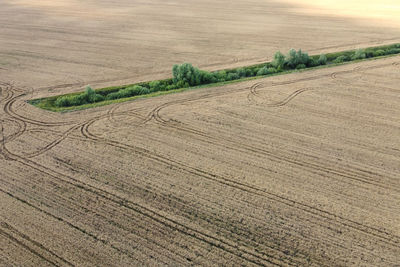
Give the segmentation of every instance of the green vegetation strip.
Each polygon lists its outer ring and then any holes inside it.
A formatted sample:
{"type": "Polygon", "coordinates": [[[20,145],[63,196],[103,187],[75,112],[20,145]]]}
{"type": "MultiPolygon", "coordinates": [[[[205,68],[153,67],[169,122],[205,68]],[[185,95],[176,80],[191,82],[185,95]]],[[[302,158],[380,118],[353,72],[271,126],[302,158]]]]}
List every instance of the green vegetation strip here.
{"type": "Polygon", "coordinates": [[[333,53],[310,56],[300,50],[291,49],[287,55],[277,52],[274,56],[274,61],[249,66],[210,72],[198,69],[188,63],[184,63],[180,65],[174,65],[172,70],[173,78],[112,87],[103,88],[94,90],[88,86],[84,92],[68,94],[38,99],[30,100],[29,103],[43,109],[59,112],[73,111],[101,106],[113,103],[123,102],[139,98],[156,96],[175,92],[179,92],[193,88],[219,86],[224,84],[270,76],[289,73],[294,71],[332,66],[351,62],[384,57],[400,54],[400,44],[388,45],[355,50],[344,51],[333,53]]]}

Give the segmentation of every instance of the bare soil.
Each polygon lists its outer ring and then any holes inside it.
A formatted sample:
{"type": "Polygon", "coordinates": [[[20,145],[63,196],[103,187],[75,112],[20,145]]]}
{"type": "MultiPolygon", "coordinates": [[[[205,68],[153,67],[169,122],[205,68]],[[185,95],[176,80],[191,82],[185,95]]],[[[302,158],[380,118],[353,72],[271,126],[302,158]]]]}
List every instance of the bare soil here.
{"type": "Polygon", "coordinates": [[[33,87],[37,91],[43,89],[48,94],[59,94],[67,90],[79,91],[89,84],[95,87],[135,82],[170,77],[172,64],[188,62],[205,69],[212,70],[252,64],[270,60],[274,53],[279,50],[286,52],[291,48],[302,49],[315,54],[322,52],[336,51],[389,43],[400,42],[400,31],[398,27],[388,27],[384,21],[380,23],[367,18],[350,19],[344,16],[320,15],[311,12],[319,9],[311,9],[310,14],[305,14],[301,9],[302,5],[268,0],[224,1],[168,1],[162,0],[140,1],[121,0],[117,1],[105,0],[72,1],[68,0],[38,0],[34,1],[20,0],[5,0],[0,2],[0,76],[2,81],[15,81],[21,86],[33,87]]]}
{"type": "Polygon", "coordinates": [[[396,30],[377,25],[369,25],[339,17],[321,17],[290,12],[288,6],[273,1],[187,1],[183,3],[164,1],[97,1],[82,3],[71,1],[36,1],[0,1],[0,60],[5,63],[0,68],[0,266],[105,266],[180,265],[349,266],[398,266],[400,262],[400,56],[244,82],[216,88],[200,89],[75,112],[60,114],[41,110],[26,103],[28,99],[79,90],[88,83],[101,85],[168,76],[169,68],[175,62],[188,61],[209,69],[216,69],[266,60],[275,50],[296,47],[315,52],[340,50],[394,41],[396,30]]]}

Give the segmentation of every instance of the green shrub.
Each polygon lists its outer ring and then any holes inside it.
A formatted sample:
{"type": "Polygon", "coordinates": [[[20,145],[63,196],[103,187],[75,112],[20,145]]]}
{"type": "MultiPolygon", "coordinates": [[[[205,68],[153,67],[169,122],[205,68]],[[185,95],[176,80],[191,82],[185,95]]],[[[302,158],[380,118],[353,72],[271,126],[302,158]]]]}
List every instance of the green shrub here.
{"type": "Polygon", "coordinates": [[[88,95],[92,95],[96,93],[91,87],[92,86],[86,86],[85,91],[86,94],[88,95]]]}
{"type": "MultiPolygon", "coordinates": [[[[211,73],[194,67],[188,63],[184,63],[180,65],[173,65],[173,82],[179,87],[177,88],[182,88],[190,86],[194,86],[216,82],[217,78],[211,73]]],[[[227,77],[224,75],[224,79],[227,77]]]]}
{"type": "Polygon", "coordinates": [[[104,96],[100,94],[96,94],[94,98],[94,102],[100,102],[105,100],[105,97],[104,96]]]}
{"type": "Polygon", "coordinates": [[[223,71],[218,71],[214,73],[215,77],[216,78],[218,82],[222,82],[226,81],[227,77],[227,74],[225,70],[221,70],[223,71]]]}
{"type": "Polygon", "coordinates": [[[365,49],[360,49],[356,50],[354,54],[351,58],[353,60],[364,59],[366,58],[366,54],[364,50],[365,49]]]}
{"type": "Polygon", "coordinates": [[[306,68],[306,65],[304,64],[300,64],[296,66],[296,69],[302,69],[306,68]]]}
{"type": "Polygon", "coordinates": [[[343,55],[338,57],[332,62],[337,63],[342,63],[348,60],[349,59],[345,56],[343,55]]]}
{"type": "Polygon", "coordinates": [[[160,81],[153,81],[149,82],[149,87],[150,91],[154,92],[159,91],[160,91],[162,85],[161,85],[160,81]]]}
{"type": "Polygon", "coordinates": [[[86,98],[86,101],[90,103],[94,103],[96,100],[96,92],[89,86],[87,86],[84,93],[84,98],[86,98]]]}
{"type": "Polygon", "coordinates": [[[172,70],[173,76],[173,82],[181,87],[195,86],[201,84],[202,76],[201,78],[202,74],[201,71],[197,68],[193,67],[190,63],[184,63],[180,65],[174,65],[172,70]]]}
{"type": "Polygon", "coordinates": [[[289,68],[294,69],[299,63],[298,56],[297,58],[297,53],[295,49],[291,49],[288,54],[286,58],[286,62],[285,63],[289,68]]]}
{"type": "Polygon", "coordinates": [[[374,57],[374,50],[370,49],[366,49],[364,50],[365,52],[366,58],[370,58],[374,57]]]}
{"type": "Polygon", "coordinates": [[[236,80],[241,78],[238,73],[228,73],[226,79],[226,80],[230,81],[232,80],[236,80]]]}
{"type": "Polygon", "coordinates": [[[312,58],[310,61],[309,66],[312,67],[319,66],[320,65],[318,61],[318,59],[312,58]]]}
{"type": "Polygon", "coordinates": [[[57,98],[55,102],[54,101],[55,106],[60,107],[77,106],[85,104],[99,102],[104,100],[104,96],[101,95],[96,93],[90,86],[87,86],[84,92],[80,94],[76,95],[68,96],[62,96],[57,98]]]}
{"type": "Polygon", "coordinates": [[[179,88],[177,86],[173,84],[174,85],[170,85],[166,86],[165,91],[169,91],[172,90],[179,88]]]}
{"type": "Polygon", "coordinates": [[[114,92],[109,94],[106,96],[106,100],[112,100],[120,98],[121,96],[120,92],[118,91],[119,92],[114,92]]]}
{"type": "Polygon", "coordinates": [[[385,55],[385,51],[381,49],[378,50],[373,52],[373,57],[384,56],[385,55]]]}
{"type": "Polygon", "coordinates": [[[308,66],[310,64],[311,60],[311,59],[308,54],[309,53],[303,52],[300,50],[297,52],[297,55],[299,59],[299,64],[304,64],[302,65],[308,66]]]}
{"type": "Polygon", "coordinates": [[[150,89],[142,86],[136,85],[125,88],[118,90],[120,91],[110,93],[104,98],[107,100],[112,100],[122,98],[130,97],[140,95],[148,94],[153,91],[150,89]]]}
{"type": "Polygon", "coordinates": [[[82,105],[87,103],[87,95],[85,93],[81,93],[83,94],[73,96],[69,99],[71,106],[77,106],[82,105]]]}
{"type": "Polygon", "coordinates": [[[271,62],[272,66],[279,70],[283,69],[285,62],[285,56],[279,51],[277,52],[276,52],[274,56],[274,60],[271,62]]]}
{"type": "Polygon", "coordinates": [[[327,58],[325,54],[321,54],[317,62],[319,66],[320,65],[326,65],[327,63],[327,58]]]}
{"type": "Polygon", "coordinates": [[[61,96],[63,97],[58,97],[55,102],[55,106],[60,107],[66,107],[70,106],[69,96],[61,96]]]}
{"type": "Polygon", "coordinates": [[[396,54],[400,53],[400,48],[390,48],[392,49],[387,49],[385,52],[386,55],[396,54]]]}
{"type": "Polygon", "coordinates": [[[210,72],[203,71],[202,76],[202,83],[204,84],[215,83],[217,80],[217,78],[216,78],[214,73],[210,73],[210,72]]]}
{"type": "Polygon", "coordinates": [[[311,61],[311,60],[308,54],[301,51],[301,49],[297,51],[295,49],[291,49],[289,52],[287,57],[286,58],[285,64],[289,69],[293,69],[297,68],[298,65],[306,65],[304,66],[310,65],[311,61]]]}
{"type": "Polygon", "coordinates": [[[258,70],[260,71],[257,72],[257,76],[261,76],[269,74],[268,73],[268,68],[266,67],[264,67],[258,70]]]}
{"type": "Polygon", "coordinates": [[[243,68],[239,68],[236,70],[236,74],[241,78],[247,77],[246,76],[246,70],[243,68]]]}
{"type": "Polygon", "coordinates": [[[278,71],[274,68],[272,67],[268,67],[266,66],[260,69],[259,70],[256,75],[258,76],[262,76],[264,75],[276,73],[278,71]]]}
{"type": "Polygon", "coordinates": [[[251,77],[256,75],[256,73],[255,68],[246,68],[246,77],[251,77]]]}
{"type": "Polygon", "coordinates": [[[147,82],[122,88],[122,86],[105,88],[95,91],[90,86],[86,87],[85,91],[79,94],[60,96],[54,100],[49,101],[53,106],[62,107],[76,106],[108,100],[123,98],[147,94],[159,91],[165,91],[206,84],[236,80],[247,77],[260,76],[281,72],[290,69],[300,69],[332,63],[342,63],[346,61],[362,59],[400,53],[400,44],[396,44],[351,51],[347,51],[311,56],[299,50],[291,49],[286,57],[279,51],[275,53],[273,61],[269,63],[212,72],[201,70],[188,63],[173,66],[172,70],[173,78],[164,80],[147,82]]]}

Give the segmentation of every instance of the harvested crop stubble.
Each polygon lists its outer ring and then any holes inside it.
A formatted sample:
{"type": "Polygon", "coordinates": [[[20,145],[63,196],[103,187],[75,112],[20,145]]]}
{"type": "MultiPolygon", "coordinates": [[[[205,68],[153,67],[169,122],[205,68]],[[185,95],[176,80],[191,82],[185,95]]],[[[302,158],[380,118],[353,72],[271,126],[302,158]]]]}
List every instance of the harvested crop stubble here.
{"type": "Polygon", "coordinates": [[[400,133],[397,125],[399,116],[398,57],[384,59],[263,79],[233,84],[220,88],[208,88],[130,102],[111,108],[107,107],[64,114],[46,112],[28,105],[18,107],[25,96],[10,86],[14,96],[1,103],[8,119],[5,123],[5,145],[1,148],[0,193],[3,208],[0,241],[7,244],[5,263],[16,263],[29,258],[36,264],[77,265],[149,265],[230,264],[241,265],[298,265],[327,266],[338,265],[395,266],[400,256],[400,232],[395,222],[399,221],[400,191],[399,175],[400,153],[400,133]],[[26,130],[18,126],[25,124],[26,130]]]}
{"type": "MultiPolygon", "coordinates": [[[[303,48],[312,55],[399,42],[400,27],[383,27],[379,21],[374,22],[299,13],[295,6],[267,0],[236,1],[154,0],[139,1],[125,0],[0,0],[0,266],[275,266],[397,266],[400,261],[400,209],[399,56],[237,83],[214,88],[206,88],[66,113],[49,112],[27,104],[28,100],[83,91],[87,83],[96,88],[169,78],[172,64],[187,62],[209,72],[268,62],[276,50],[287,51],[292,47],[303,48]]],[[[230,73],[231,78],[245,73],[242,68],[238,73],[230,73]]],[[[151,87],[161,88],[161,83],[153,82],[151,87]]],[[[319,8],[310,13],[320,14],[319,8]]]]}

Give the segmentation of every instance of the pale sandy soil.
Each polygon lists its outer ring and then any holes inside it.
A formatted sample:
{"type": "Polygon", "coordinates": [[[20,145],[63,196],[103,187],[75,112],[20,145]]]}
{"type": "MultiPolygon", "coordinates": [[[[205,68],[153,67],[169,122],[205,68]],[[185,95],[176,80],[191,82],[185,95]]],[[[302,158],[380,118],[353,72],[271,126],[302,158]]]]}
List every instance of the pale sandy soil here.
{"type": "Polygon", "coordinates": [[[288,6],[266,1],[220,1],[210,8],[211,1],[170,2],[166,1],[88,1],[81,7],[74,1],[20,1],[1,2],[0,52],[3,57],[0,74],[0,266],[182,266],[193,265],[216,266],[229,265],[296,266],[398,266],[400,262],[400,56],[395,57],[239,83],[223,87],[201,89],[76,112],[61,114],[40,110],[26,103],[27,99],[76,90],[90,81],[102,86],[118,81],[134,81],[166,75],[171,63],[189,60],[210,69],[264,61],[278,48],[301,47],[311,51],[328,51],[391,42],[396,38],[397,31],[377,24],[370,25],[338,17],[325,18],[293,12],[288,6]]]}
{"type": "MultiPolygon", "coordinates": [[[[47,0],[2,0],[0,4],[0,76],[2,81],[15,81],[21,86],[49,89],[50,93],[60,93],[66,90],[80,90],[88,84],[100,86],[166,77],[170,75],[172,65],[176,63],[189,62],[206,69],[217,69],[250,64],[270,60],[274,52],[278,50],[286,51],[291,48],[301,48],[312,53],[323,51],[334,51],[386,43],[400,42],[400,28],[388,27],[385,23],[373,22],[368,19],[351,19],[347,17],[321,14],[309,11],[306,15],[302,9],[304,5],[274,1],[255,0],[247,1],[194,1],[167,1],[163,0],[139,1],[121,0],[117,1],[105,0],[72,1],[62,0],[55,1],[47,0]]],[[[317,7],[310,10],[321,10],[317,7]]]]}
{"type": "Polygon", "coordinates": [[[370,19],[370,23],[384,24],[389,27],[400,27],[400,2],[397,0],[378,0],[380,1],[372,0],[321,0],[282,0],[285,2],[296,5],[293,10],[304,12],[306,14],[320,14],[349,17],[353,19],[370,19]]]}

